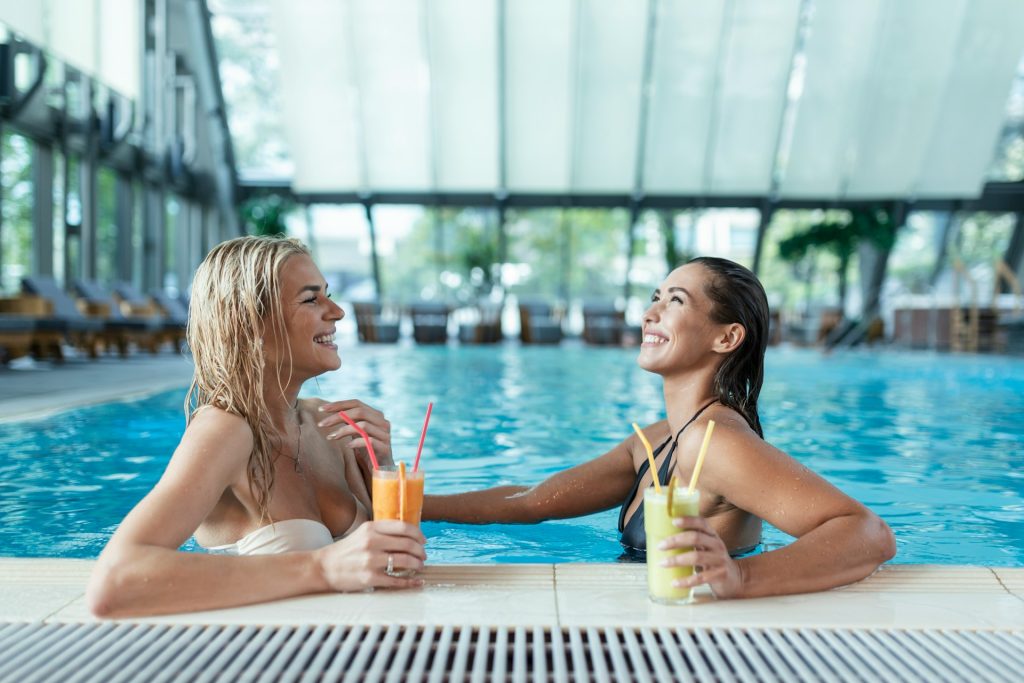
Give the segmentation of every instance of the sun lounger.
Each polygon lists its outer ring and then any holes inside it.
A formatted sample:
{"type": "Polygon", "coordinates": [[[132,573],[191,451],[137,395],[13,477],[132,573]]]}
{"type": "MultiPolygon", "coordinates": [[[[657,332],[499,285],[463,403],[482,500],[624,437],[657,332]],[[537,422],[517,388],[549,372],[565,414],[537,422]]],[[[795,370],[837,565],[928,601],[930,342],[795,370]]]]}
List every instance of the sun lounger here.
{"type": "Polygon", "coordinates": [[[358,334],[360,341],[367,343],[394,343],[398,341],[400,329],[398,321],[389,321],[384,319],[381,304],[377,302],[358,302],[353,304],[356,320],[358,334]]]}
{"type": "Polygon", "coordinates": [[[464,323],[459,326],[459,339],[461,343],[476,344],[487,344],[500,342],[503,337],[501,321],[502,309],[501,304],[487,303],[475,306],[476,321],[464,323]]]}
{"type": "Polygon", "coordinates": [[[622,343],[625,326],[625,319],[624,312],[616,309],[612,303],[590,303],[583,306],[584,327],[583,334],[584,341],[590,344],[601,345],[618,345],[622,343]]]}
{"type": "Polygon", "coordinates": [[[449,309],[445,303],[422,302],[409,307],[413,325],[414,338],[417,343],[429,344],[434,343],[445,343],[448,337],[447,328],[449,309]]]}
{"type": "Polygon", "coordinates": [[[133,342],[154,353],[158,350],[162,324],[160,318],[153,316],[150,310],[136,310],[127,304],[123,307],[106,288],[92,281],[80,279],[75,281],[75,288],[82,300],[87,313],[103,320],[105,340],[117,346],[121,356],[127,355],[129,343],[133,342]]]}
{"type": "Polygon", "coordinates": [[[520,326],[520,339],[525,344],[556,344],[562,341],[563,335],[561,324],[561,316],[557,314],[553,306],[544,301],[521,300],[519,304],[520,326]]]}
{"type": "Polygon", "coordinates": [[[27,276],[22,279],[22,289],[24,293],[45,303],[46,312],[36,316],[38,321],[36,335],[45,344],[41,351],[50,348],[58,359],[63,358],[59,340],[65,337],[72,343],[86,350],[90,357],[95,358],[98,354],[98,343],[104,332],[104,325],[102,321],[90,318],[80,311],[74,299],[59,286],[53,278],[40,276],[27,276]]]}

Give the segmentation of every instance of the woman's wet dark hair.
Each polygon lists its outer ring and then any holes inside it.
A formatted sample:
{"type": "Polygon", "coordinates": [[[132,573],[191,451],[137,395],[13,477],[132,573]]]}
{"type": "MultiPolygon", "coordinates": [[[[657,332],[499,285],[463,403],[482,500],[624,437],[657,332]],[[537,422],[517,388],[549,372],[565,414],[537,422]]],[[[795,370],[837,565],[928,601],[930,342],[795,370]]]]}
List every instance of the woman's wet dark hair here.
{"type": "Polygon", "coordinates": [[[763,438],[763,432],[759,418],[757,403],[762,386],[764,373],[764,359],[769,333],[769,308],[765,291],[755,274],[745,267],[729,260],[715,257],[698,257],[687,262],[703,265],[712,275],[703,288],[713,305],[711,315],[713,321],[720,324],[740,323],[746,331],[743,343],[720,364],[714,379],[714,389],[717,399],[723,404],[739,412],[757,434],[763,438]]]}

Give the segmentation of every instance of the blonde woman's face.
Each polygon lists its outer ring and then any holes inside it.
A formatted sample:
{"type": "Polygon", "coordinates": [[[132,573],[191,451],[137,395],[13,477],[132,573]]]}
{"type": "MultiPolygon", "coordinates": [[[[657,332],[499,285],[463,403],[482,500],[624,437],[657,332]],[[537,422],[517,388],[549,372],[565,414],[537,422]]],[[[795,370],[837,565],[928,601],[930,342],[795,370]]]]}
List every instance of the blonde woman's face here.
{"type": "MultiPolygon", "coordinates": [[[[281,307],[285,331],[291,348],[292,364],[292,373],[301,378],[306,378],[339,368],[341,364],[335,339],[335,323],[344,316],[344,311],[328,297],[326,280],[309,256],[300,254],[292,256],[285,261],[280,274],[281,290],[281,307]]],[[[287,363],[287,350],[283,348],[277,349],[271,340],[264,339],[264,350],[269,360],[274,358],[281,363],[287,363]]]]}

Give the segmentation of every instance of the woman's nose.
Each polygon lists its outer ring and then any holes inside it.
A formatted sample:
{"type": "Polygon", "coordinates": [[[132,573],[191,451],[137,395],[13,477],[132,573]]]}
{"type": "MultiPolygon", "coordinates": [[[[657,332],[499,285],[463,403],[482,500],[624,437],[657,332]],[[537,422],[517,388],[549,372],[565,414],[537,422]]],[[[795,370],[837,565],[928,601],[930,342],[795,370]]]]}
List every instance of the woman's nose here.
{"type": "Polygon", "coordinates": [[[330,299],[328,299],[329,306],[327,315],[330,319],[339,320],[345,316],[345,311],[337,303],[330,299]]]}

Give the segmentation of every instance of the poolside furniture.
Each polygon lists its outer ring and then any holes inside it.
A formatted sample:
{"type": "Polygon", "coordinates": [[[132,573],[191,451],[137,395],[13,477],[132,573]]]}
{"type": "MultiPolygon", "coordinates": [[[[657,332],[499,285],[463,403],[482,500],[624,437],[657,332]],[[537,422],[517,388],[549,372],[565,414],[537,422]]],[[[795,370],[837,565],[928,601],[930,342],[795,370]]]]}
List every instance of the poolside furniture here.
{"type": "Polygon", "coordinates": [[[409,310],[413,326],[413,335],[416,342],[424,344],[446,343],[448,336],[447,330],[449,311],[448,304],[435,302],[421,302],[410,306],[409,310]]]}
{"type": "Polygon", "coordinates": [[[161,319],[154,315],[154,309],[148,305],[144,308],[135,308],[130,303],[117,301],[109,290],[94,281],[79,278],[74,285],[86,313],[103,320],[103,336],[106,341],[116,346],[121,356],[127,356],[129,344],[133,342],[153,353],[158,352],[162,323],[161,319]]]}
{"type": "Polygon", "coordinates": [[[625,313],[617,309],[613,303],[607,302],[584,303],[583,310],[584,325],[583,338],[586,343],[597,345],[618,345],[622,343],[625,326],[625,313]]]}
{"type": "Polygon", "coordinates": [[[40,352],[51,351],[58,361],[64,358],[59,342],[64,338],[79,347],[85,349],[91,358],[98,357],[98,347],[104,332],[104,325],[102,321],[90,318],[80,311],[74,299],[65,292],[52,277],[38,276],[27,276],[22,279],[22,290],[36,310],[45,310],[44,314],[36,317],[38,321],[36,335],[41,345],[40,352]]]}
{"type": "Polygon", "coordinates": [[[18,315],[0,314],[0,363],[6,364],[10,360],[29,354],[32,350],[33,334],[35,328],[35,322],[30,316],[18,315]]]}
{"type": "Polygon", "coordinates": [[[378,302],[353,302],[359,340],[365,343],[394,343],[398,341],[400,333],[400,326],[398,321],[389,321],[384,317],[382,305],[378,302]]]}
{"type": "Polygon", "coordinates": [[[159,321],[160,327],[156,333],[159,337],[158,342],[170,342],[175,349],[179,349],[184,341],[187,324],[187,314],[177,301],[165,296],[165,304],[173,309],[169,310],[154,298],[145,296],[130,283],[126,282],[119,282],[114,285],[113,292],[123,311],[128,311],[135,315],[151,318],[159,321]]]}
{"type": "Polygon", "coordinates": [[[556,344],[562,342],[563,332],[561,324],[561,313],[550,304],[544,301],[523,299],[519,303],[520,327],[520,339],[525,344],[556,344]]]}
{"type": "Polygon", "coordinates": [[[501,318],[503,308],[500,303],[483,303],[476,306],[471,310],[477,320],[459,325],[459,342],[470,344],[487,344],[500,342],[503,337],[501,318]]]}

